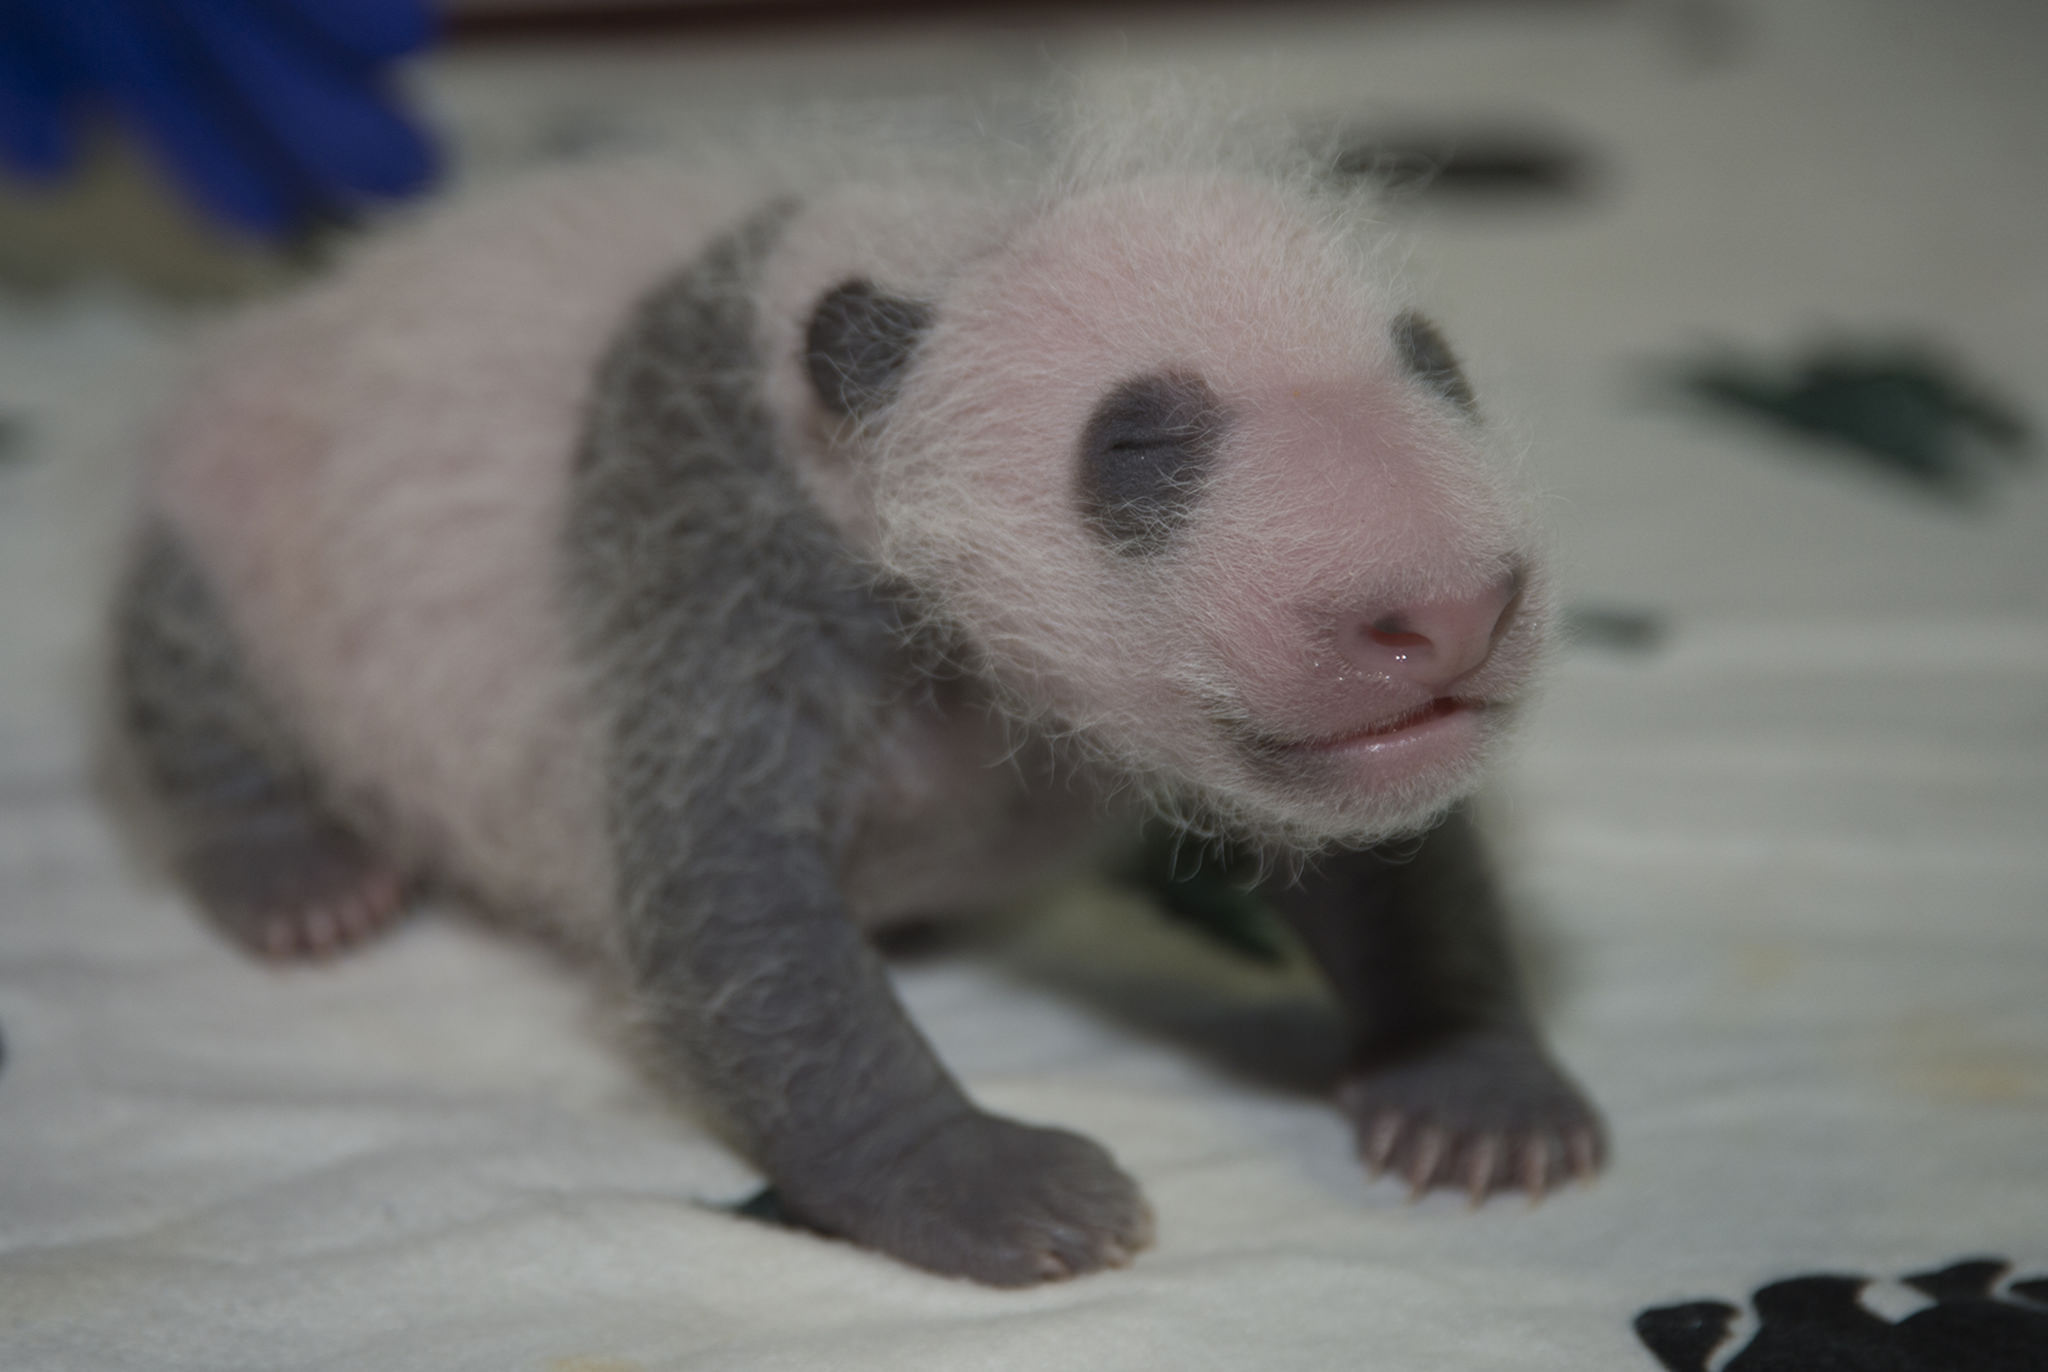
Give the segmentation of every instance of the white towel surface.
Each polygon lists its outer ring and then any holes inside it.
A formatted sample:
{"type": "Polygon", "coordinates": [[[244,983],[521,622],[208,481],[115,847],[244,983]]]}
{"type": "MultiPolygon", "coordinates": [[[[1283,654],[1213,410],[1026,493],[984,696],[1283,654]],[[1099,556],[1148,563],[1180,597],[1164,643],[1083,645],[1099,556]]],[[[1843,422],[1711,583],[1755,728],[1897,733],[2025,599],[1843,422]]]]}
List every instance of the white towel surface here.
{"type": "Polygon", "coordinates": [[[1368,1184],[1334,1110],[1245,1066],[1313,1067],[1330,1017],[1301,968],[1273,974],[1213,949],[1128,900],[1095,890],[898,973],[904,995],[951,1065],[987,1105],[1100,1138],[1148,1189],[1160,1241],[1129,1270],[1017,1294],[983,1290],[721,1212],[759,1179],[635,1076],[588,989],[533,949],[436,917],[331,966],[268,970],[237,955],[123,862],[87,784],[88,653],[135,431],[192,320],[107,287],[0,301],[0,401],[27,429],[0,480],[0,1365],[9,1371],[660,1372],[670,1369],[1654,1369],[1628,1324],[1638,1310],[1822,1269],[1894,1275],[1985,1252],[2048,1271],[2048,483],[2022,467],[1975,509],[1943,506],[1759,426],[1666,403],[1654,367],[1717,341],[1786,356],[1822,332],[1932,336],[2040,418],[2048,414],[2048,103],[2037,72],[2048,34],[2040,6],[1812,3],[1412,9],[1354,19],[1136,24],[1121,35],[923,38],[914,46],[453,57],[426,89],[488,177],[573,115],[655,130],[762,73],[859,92],[1028,74],[1045,55],[1093,80],[1127,59],[1185,61],[1328,111],[1434,125],[1536,119],[1596,159],[1589,198],[1504,212],[1419,205],[1405,216],[1429,295],[1550,492],[1572,598],[1657,615],[1666,634],[1643,652],[1584,646],[1570,654],[1489,804],[1553,1040],[1609,1112],[1617,1153],[1606,1177],[1530,1209],[1368,1184]],[[1282,50],[1255,68],[1235,60],[1252,43],[1282,50]]]}

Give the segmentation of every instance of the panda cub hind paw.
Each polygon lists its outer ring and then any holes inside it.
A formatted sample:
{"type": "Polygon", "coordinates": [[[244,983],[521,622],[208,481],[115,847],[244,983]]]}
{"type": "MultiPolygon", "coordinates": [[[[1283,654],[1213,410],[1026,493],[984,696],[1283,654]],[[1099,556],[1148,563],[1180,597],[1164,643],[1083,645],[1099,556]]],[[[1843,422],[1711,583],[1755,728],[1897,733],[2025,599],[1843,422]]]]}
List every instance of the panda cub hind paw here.
{"type": "Polygon", "coordinates": [[[1606,1162],[1604,1126],[1583,1093],[1527,1034],[1496,1030],[1444,1035],[1401,1050],[1372,1055],[1342,1083],[1338,1100],[1354,1124],[1358,1152],[1374,1176],[1390,1172],[1406,1181],[1413,1199],[1433,1189],[1463,1189],[1475,1207],[1496,1192],[1522,1190],[1535,1202],[1564,1182],[1589,1180],[1606,1162]]]}
{"type": "Polygon", "coordinates": [[[247,951],[271,961],[326,958],[361,944],[394,925],[406,910],[408,891],[404,877],[377,857],[360,839],[338,826],[298,816],[273,816],[263,822],[238,824],[209,833],[189,847],[180,864],[182,874],[212,921],[247,951]]]}

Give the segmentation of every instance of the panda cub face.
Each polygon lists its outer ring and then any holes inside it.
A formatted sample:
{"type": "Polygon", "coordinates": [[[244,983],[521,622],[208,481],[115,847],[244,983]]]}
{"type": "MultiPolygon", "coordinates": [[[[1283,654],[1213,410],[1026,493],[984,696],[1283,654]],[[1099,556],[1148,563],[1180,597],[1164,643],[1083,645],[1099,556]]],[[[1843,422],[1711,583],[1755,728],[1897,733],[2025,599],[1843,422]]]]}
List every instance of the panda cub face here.
{"type": "Polygon", "coordinates": [[[810,378],[826,408],[874,420],[865,447],[884,565],[973,647],[1017,713],[1081,737],[1180,812],[1299,844],[1368,840],[1419,827],[1471,788],[1539,662],[1548,624],[1529,502],[1486,450],[1469,381],[1440,332],[1421,314],[1389,307],[1377,282],[1328,228],[1272,188],[1213,179],[1113,188],[1054,205],[936,303],[900,299],[866,281],[848,281],[821,298],[808,332],[810,378]]]}

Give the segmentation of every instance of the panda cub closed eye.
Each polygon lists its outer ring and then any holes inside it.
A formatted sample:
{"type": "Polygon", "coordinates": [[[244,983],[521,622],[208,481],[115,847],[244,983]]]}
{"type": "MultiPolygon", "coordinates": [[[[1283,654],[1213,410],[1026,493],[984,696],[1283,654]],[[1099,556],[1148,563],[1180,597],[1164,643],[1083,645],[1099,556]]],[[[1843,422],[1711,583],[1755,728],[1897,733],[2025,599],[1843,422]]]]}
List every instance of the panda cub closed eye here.
{"type": "Polygon", "coordinates": [[[1172,371],[1135,377],[1113,388],[1096,408],[1081,438],[1076,488],[1080,511],[1086,525],[1121,556],[1145,556],[1165,551],[1194,512],[1228,424],[1228,415],[1203,378],[1188,372],[1172,371]]]}

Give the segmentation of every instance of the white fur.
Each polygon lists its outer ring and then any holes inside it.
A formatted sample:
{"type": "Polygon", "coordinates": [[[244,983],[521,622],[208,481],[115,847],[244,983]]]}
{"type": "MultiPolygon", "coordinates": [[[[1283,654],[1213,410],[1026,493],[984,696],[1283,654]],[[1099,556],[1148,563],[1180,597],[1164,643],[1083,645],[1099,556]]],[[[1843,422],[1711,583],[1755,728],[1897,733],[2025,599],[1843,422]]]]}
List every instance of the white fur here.
{"type": "Polygon", "coordinates": [[[749,195],[650,166],[556,175],[479,202],[373,247],[335,283],[230,330],[172,423],[153,469],[154,505],[182,533],[221,593],[253,667],[345,797],[362,802],[403,857],[461,877],[489,903],[589,930],[604,928],[609,902],[594,765],[558,605],[558,548],[569,469],[591,373],[632,302],[718,230],[749,195]]]}

